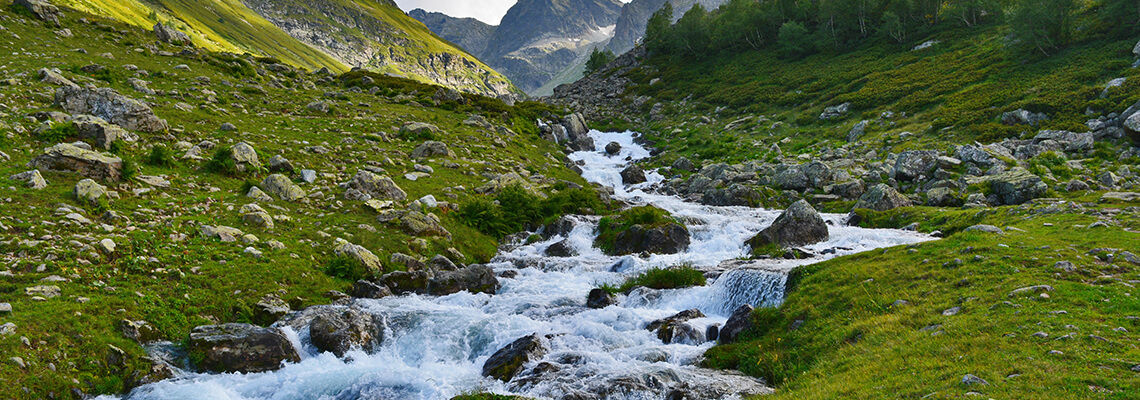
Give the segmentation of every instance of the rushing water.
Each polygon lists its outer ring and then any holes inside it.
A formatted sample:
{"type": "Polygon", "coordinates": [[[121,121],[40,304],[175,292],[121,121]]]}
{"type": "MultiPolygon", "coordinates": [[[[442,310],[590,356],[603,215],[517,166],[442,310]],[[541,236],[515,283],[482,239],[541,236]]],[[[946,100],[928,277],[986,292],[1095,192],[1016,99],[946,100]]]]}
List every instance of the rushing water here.
{"type": "Polygon", "coordinates": [[[478,390],[546,398],[604,398],[647,399],[662,398],[667,389],[681,383],[699,387],[729,387],[751,379],[726,375],[692,366],[713,343],[664,344],[644,327],[648,322],[697,307],[708,316],[689,322],[702,331],[710,324],[724,323],[731,312],[741,304],[776,306],[782,301],[786,271],[798,265],[867,250],[929,240],[925,235],[895,230],[871,230],[842,226],[843,215],[825,215],[832,239],[807,248],[825,256],[799,261],[769,260],[725,272],[706,287],[660,291],[637,291],[621,298],[619,305],[590,310],[583,305],[589,290],[603,283],[619,284],[626,277],[651,268],[687,263],[697,267],[714,267],[747,254],[744,242],[778,217],[779,211],[737,207],[713,207],[684,202],[679,198],[646,192],[664,178],[651,171],[645,184],[623,187],[619,173],[630,161],[649,157],[648,151],[633,141],[633,133],[591,132],[599,151],[573,153],[569,158],[582,162],[583,176],[590,181],[614,187],[616,198],[629,202],[651,204],[667,210],[686,223],[692,235],[689,250],[673,255],[609,257],[592,247],[597,217],[575,217],[575,228],[565,236],[505,250],[490,264],[498,272],[522,267],[513,278],[500,278],[502,286],[496,295],[461,293],[440,297],[409,295],[374,300],[356,299],[355,305],[384,316],[388,326],[382,347],[372,355],[355,350],[341,360],[329,353],[319,354],[307,342],[309,332],[288,332],[302,350],[302,361],[273,372],[246,374],[201,374],[185,372],[176,378],[135,389],[128,399],[444,399],[478,390]],[[549,350],[543,359],[560,368],[538,380],[518,381],[508,384],[480,376],[482,365],[492,353],[519,338],[534,333],[549,335],[549,350]],[[579,255],[565,258],[545,257],[546,247],[566,239],[579,255]],[[607,157],[601,149],[610,141],[622,144],[621,154],[607,157]]]}

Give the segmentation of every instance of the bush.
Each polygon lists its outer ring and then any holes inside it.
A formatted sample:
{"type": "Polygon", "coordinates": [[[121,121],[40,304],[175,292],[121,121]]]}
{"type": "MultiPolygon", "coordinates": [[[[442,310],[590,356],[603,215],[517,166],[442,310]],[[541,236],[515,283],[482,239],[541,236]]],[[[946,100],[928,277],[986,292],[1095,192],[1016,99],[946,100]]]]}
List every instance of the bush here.
{"type": "Polygon", "coordinates": [[[335,256],[327,262],[324,270],[327,275],[355,282],[368,276],[368,270],[359,262],[350,258],[342,256],[335,256]]]}
{"type": "Polygon", "coordinates": [[[617,290],[621,292],[628,292],[634,288],[639,287],[646,287],[654,289],[673,289],[697,286],[704,286],[707,282],[703,272],[695,269],[690,265],[683,265],[675,267],[660,269],[652,269],[632,278],[626,280],[617,290]]]}
{"type": "Polygon", "coordinates": [[[50,128],[39,133],[37,138],[41,141],[51,143],[61,143],[69,138],[76,136],[78,134],[77,129],[73,123],[53,123],[50,128]]]}
{"type": "Polygon", "coordinates": [[[210,160],[203,165],[203,169],[209,172],[227,176],[236,176],[238,172],[236,164],[233,159],[233,154],[231,149],[227,148],[218,148],[215,152],[210,160]]]}
{"type": "Polygon", "coordinates": [[[500,237],[539,225],[548,223],[563,215],[570,214],[592,214],[604,209],[601,202],[592,190],[584,188],[563,190],[544,199],[528,191],[520,185],[512,185],[503,189],[493,197],[483,196],[470,198],[461,205],[457,217],[466,224],[485,234],[500,237]]]}
{"type": "Polygon", "coordinates": [[[134,179],[138,174],[139,170],[137,165],[132,161],[124,159],[122,162],[122,168],[120,178],[120,180],[126,182],[134,179]]]}
{"type": "Polygon", "coordinates": [[[152,166],[168,168],[173,166],[175,162],[172,151],[167,147],[163,145],[155,145],[144,159],[144,164],[152,166]]]}

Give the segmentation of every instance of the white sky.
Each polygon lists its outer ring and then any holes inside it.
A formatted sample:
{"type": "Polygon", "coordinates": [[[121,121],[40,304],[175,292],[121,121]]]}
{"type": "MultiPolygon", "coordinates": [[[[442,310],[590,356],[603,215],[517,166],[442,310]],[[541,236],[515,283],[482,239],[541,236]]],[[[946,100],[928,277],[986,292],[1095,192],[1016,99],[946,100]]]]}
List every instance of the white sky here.
{"type": "MultiPolygon", "coordinates": [[[[517,0],[395,0],[402,10],[407,11],[420,8],[430,11],[437,11],[455,17],[472,17],[492,25],[498,25],[510,7],[515,4],[517,0]]],[[[619,0],[623,3],[627,3],[632,0],[619,0]]]]}

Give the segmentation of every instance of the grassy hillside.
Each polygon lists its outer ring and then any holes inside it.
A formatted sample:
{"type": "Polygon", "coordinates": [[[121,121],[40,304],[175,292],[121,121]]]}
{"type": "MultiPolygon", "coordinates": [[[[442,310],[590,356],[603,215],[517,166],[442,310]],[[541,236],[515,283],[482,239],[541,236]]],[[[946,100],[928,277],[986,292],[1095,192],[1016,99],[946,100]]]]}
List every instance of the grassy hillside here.
{"type": "MultiPolygon", "coordinates": [[[[375,252],[387,271],[405,268],[388,261],[395,252],[422,258],[446,253],[466,264],[486,260],[496,252],[497,238],[479,232],[446,209],[433,210],[453,237],[415,236],[397,222],[383,222],[361,202],[346,199],[340,184],[365,168],[390,177],[408,194],[408,202],[429,194],[454,206],[468,201],[488,177],[512,171],[526,177],[544,196],[573,192],[564,181],[586,183],[569,168],[556,145],[539,139],[534,121],[553,110],[532,102],[509,108],[498,100],[465,94],[466,105],[431,100],[438,87],[363,72],[329,76],[292,71],[265,71],[267,60],[214,53],[185,56],[160,56],[140,47],[154,40],[148,29],[72,11],[62,21],[74,37],[57,37],[56,30],[12,9],[9,1],[0,5],[5,67],[0,73],[0,175],[5,178],[29,170],[26,163],[59,141],[76,141],[66,123],[47,124],[28,115],[53,109],[54,86],[40,82],[37,70],[57,67],[63,76],[82,85],[108,87],[150,104],[171,126],[170,132],[144,133],[136,144],[122,143],[111,148],[133,176],[159,176],[170,182],[170,188],[156,187],[130,177],[122,182],[102,182],[115,197],[97,208],[79,202],[72,193],[80,174],[44,172],[48,187],[37,191],[9,179],[5,185],[0,230],[0,302],[12,304],[12,314],[0,316],[0,326],[12,322],[15,331],[0,336],[0,398],[55,398],[120,392],[147,380],[160,378],[141,346],[125,338],[118,327],[121,320],[147,320],[160,337],[180,345],[194,325],[222,322],[265,322],[255,304],[270,293],[295,307],[332,302],[333,290],[346,291],[360,274],[343,266],[333,254],[333,239],[341,237],[375,252]],[[295,180],[309,195],[301,202],[272,201],[260,204],[278,219],[271,230],[244,223],[238,210],[253,201],[245,193],[269,175],[264,164],[276,154],[288,158],[298,171],[305,168],[318,172],[315,184],[295,180]],[[246,174],[210,167],[215,150],[203,151],[203,160],[181,158],[188,146],[208,141],[225,150],[242,140],[254,146],[262,163],[246,174]],[[411,160],[407,154],[428,138],[447,142],[457,157],[411,160]],[[230,244],[199,234],[200,225],[234,226],[253,236],[230,244]],[[401,125],[413,121],[434,124],[438,133],[400,136],[401,125]],[[38,285],[58,285],[62,295],[37,300],[25,290],[38,285]],[[419,164],[435,169],[430,175],[413,181],[403,177],[419,164]],[[117,249],[107,255],[92,247],[103,239],[113,239],[117,249]],[[473,115],[485,116],[493,129],[463,123],[473,115]],[[146,80],[152,94],[133,88],[131,79],[146,80]],[[221,129],[224,123],[233,124],[235,132],[221,129]]],[[[159,44],[158,51],[177,52],[180,48],[159,44]]]]}
{"type": "Polygon", "coordinates": [[[145,29],[151,29],[155,23],[167,23],[190,34],[196,46],[213,51],[223,51],[271,56],[298,67],[313,70],[325,67],[337,72],[347,71],[348,67],[336,59],[293,38],[236,0],[207,0],[201,1],[179,0],[160,0],[141,2],[137,0],[61,0],[56,3],[92,14],[105,16],[145,29]]]}

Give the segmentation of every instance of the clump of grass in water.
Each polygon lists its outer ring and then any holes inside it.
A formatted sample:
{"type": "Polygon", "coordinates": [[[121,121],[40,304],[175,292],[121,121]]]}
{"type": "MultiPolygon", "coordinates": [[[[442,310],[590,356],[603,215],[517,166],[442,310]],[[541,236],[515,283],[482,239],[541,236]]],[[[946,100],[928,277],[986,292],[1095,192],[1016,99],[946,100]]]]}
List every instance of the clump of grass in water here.
{"type": "Polygon", "coordinates": [[[617,287],[607,284],[598,286],[611,294],[626,293],[637,287],[645,287],[653,289],[673,289],[697,286],[703,286],[707,284],[707,280],[702,272],[687,264],[668,268],[659,268],[646,271],[634,277],[627,279],[624,283],[617,287]]]}

